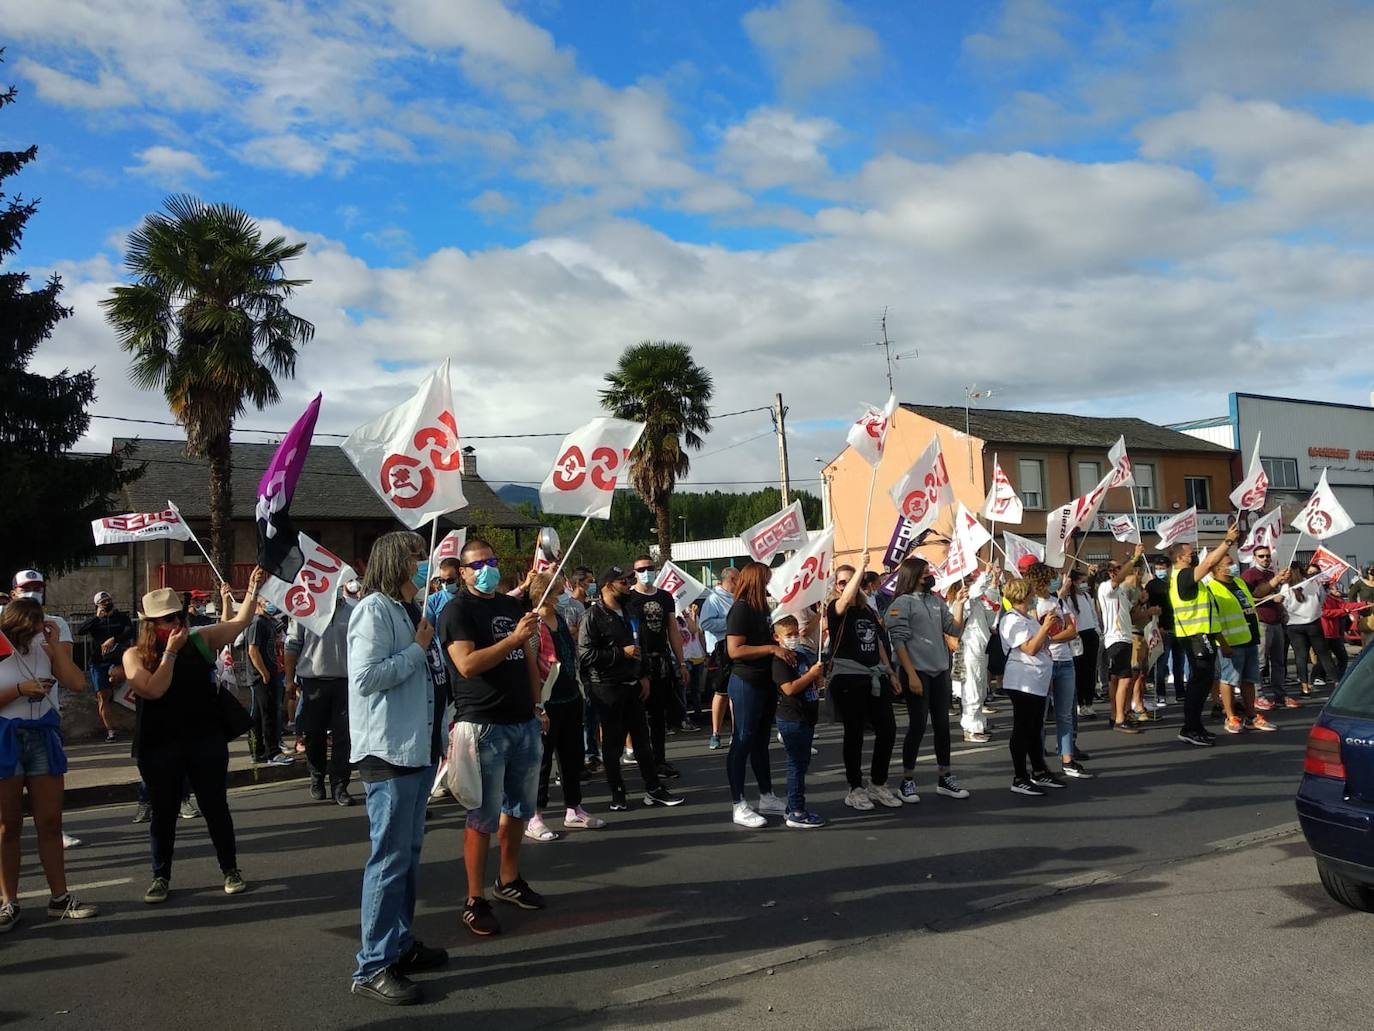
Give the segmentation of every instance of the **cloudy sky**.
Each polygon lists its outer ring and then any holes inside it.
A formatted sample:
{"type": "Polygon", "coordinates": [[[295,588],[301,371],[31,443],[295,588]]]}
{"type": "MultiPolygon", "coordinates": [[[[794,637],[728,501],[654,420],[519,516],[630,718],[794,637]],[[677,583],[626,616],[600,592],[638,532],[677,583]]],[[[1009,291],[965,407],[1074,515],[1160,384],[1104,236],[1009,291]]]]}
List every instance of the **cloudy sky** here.
{"type": "MultiPolygon", "coordinates": [[[[1374,304],[1374,3],[1349,0],[1174,0],[1062,3],[1045,0],[912,0],[889,3],[606,0],[259,0],[251,5],[173,0],[0,0],[6,78],[21,88],[20,102],[0,115],[0,147],[40,146],[39,161],[7,186],[43,200],[19,259],[34,274],[59,271],[76,312],[40,352],[41,369],[94,365],[100,380],[98,414],[165,419],[160,398],[137,392],[96,304],[121,277],[123,235],[174,190],[235,203],[308,249],[291,273],[311,279],[295,309],[318,326],[281,407],[244,417],[245,426],[285,428],[316,389],[326,393],[320,430],[343,432],[402,397],[444,355],[453,357],[460,426],[466,435],[564,432],[597,412],[600,379],[626,345],[644,338],[685,340],[716,377],[719,413],[788,400],[795,479],[815,478],[814,456],[832,457],[859,402],[887,394],[876,323],[887,307],[902,400],[959,404],[969,383],[994,390],[993,405],[1177,420],[1224,413],[1231,389],[1367,403],[1374,304]]],[[[742,487],[776,477],[776,452],[764,412],[720,419],[690,481],[742,487]]],[[[538,482],[548,469],[554,440],[477,441],[488,478],[538,482]]],[[[96,419],[93,446],[132,427],[96,419]]]]}

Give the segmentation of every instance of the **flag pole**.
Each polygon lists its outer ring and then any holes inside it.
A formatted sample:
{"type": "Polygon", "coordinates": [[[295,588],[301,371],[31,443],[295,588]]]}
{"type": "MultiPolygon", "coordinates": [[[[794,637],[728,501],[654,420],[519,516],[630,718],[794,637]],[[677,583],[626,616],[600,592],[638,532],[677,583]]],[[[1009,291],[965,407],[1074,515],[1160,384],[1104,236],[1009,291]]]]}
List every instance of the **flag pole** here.
{"type": "MultiPolygon", "coordinates": [[[[878,465],[873,465],[865,515],[865,524],[863,534],[863,545],[860,574],[861,575],[868,570],[868,553],[870,537],[871,514],[878,472],[878,465]]],[[[903,514],[899,512],[899,518],[903,514]]]]}
{"type": "Polygon", "coordinates": [[[533,608],[537,610],[543,605],[553,587],[567,560],[590,521],[591,516],[587,515],[571,542],[563,551],[556,566],[551,575],[550,581],[543,594],[533,608]]]}
{"type": "Polygon", "coordinates": [[[429,549],[426,560],[427,572],[425,586],[421,596],[421,610],[423,611],[428,600],[430,584],[436,575],[436,570],[432,567],[434,555],[437,548],[437,533],[439,516],[435,516],[431,522],[431,531],[429,549]]]}
{"type": "MultiPolygon", "coordinates": [[[[995,528],[996,522],[994,505],[993,510],[994,514],[990,516],[990,534],[992,538],[989,542],[989,562],[990,564],[994,556],[995,540],[995,528]]],[[[998,453],[994,451],[993,476],[993,482],[992,491],[995,498],[997,487],[998,453]]],[[[1005,551],[1003,554],[1005,559],[1005,551]]]]}
{"type": "MultiPolygon", "coordinates": [[[[1297,551],[1302,541],[1306,537],[1305,531],[1299,530],[1298,535],[1290,552],[1288,561],[1284,564],[1283,568],[1287,568],[1295,559],[1297,551]]],[[[1280,568],[1279,572],[1283,571],[1280,568]]]]}
{"type": "MultiPolygon", "coordinates": [[[[212,571],[220,583],[226,582],[201,542],[190,526],[189,522],[184,518],[180,519],[190,537],[206,560],[212,571]]],[[[168,505],[169,509],[176,512],[180,518],[180,509],[169,498],[168,505]]]]}

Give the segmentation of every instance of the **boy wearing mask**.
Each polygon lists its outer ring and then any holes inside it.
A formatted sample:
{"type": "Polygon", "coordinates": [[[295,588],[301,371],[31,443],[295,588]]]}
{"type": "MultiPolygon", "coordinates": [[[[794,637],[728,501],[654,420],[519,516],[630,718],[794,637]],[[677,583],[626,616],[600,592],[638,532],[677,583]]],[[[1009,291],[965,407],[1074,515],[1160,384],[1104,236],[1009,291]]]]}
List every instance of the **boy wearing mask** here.
{"type": "Polygon", "coordinates": [[[806,808],[805,777],[810,761],[815,728],[819,717],[818,688],[821,682],[823,667],[818,663],[816,654],[807,647],[800,637],[798,619],[788,614],[778,619],[773,626],[774,638],[797,657],[796,669],[779,658],[772,659],[772,675],[778,691],[776,723],[787,756],[787,800],[785,818],[786,827],[797,829],[811,829],[824,826],[826,820],[806,808]]]}

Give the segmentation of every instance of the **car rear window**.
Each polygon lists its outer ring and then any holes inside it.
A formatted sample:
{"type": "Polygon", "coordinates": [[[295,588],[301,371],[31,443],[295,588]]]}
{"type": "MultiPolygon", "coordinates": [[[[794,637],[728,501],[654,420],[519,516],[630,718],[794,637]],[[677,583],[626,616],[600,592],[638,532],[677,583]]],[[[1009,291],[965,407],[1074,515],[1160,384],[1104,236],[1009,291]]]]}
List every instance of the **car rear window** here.
{"type": "Polygon", "coordinates": [[[1339,715],[1374,719],[1374,649],[1367,649],[1332,696],[1327,707],[1328,711],[1339,715]]]}

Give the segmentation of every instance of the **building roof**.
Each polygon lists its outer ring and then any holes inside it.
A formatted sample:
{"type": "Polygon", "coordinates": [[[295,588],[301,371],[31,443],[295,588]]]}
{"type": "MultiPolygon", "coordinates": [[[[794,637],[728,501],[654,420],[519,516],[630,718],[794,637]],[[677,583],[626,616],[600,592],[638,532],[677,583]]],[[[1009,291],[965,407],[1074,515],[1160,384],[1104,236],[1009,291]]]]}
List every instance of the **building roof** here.
{"type": "MultiPolygon", "coordinates": [[[[395,520],[389,508],[358,473],[339,446],[312,443],[290,507],[294,520],[395,520]]],[[[147,463],[144,475],[124,489],[130,511],[160,511],[169,499],[175,502],[188,520],[209,520],[208,466],[204,459],[187,457],[184,441],[140,438],[132,441],[136,446],[134,461],[147,463]]],[[[538,523],[506,505],[479,476],[465,473],[462,485],[469,505],[440,519],[456,528],[478,525],[512,528],[534,528],[538,523]]],[[[235,519],[254,519],[258,485],[277,444],[232,443],[232,512],[235,519]]],[[[124,438],[115,438],[115,448],[131,441],[124,438]]]]}
{"type": "MultiPolygon", "coordinates": [[[[1225,453],[1232,450],[1137,418],[1105,418],[1064,414],[996,409],[976,407],[967,411],[970,435],[992,444],[1108,449],[1124,435],[1128,450],[1225,453]]],[[[902,408],[931,420],[961,431],[965,425],[965,410],[963,406],[938,406],[903,403],[902,408]]]]}
{"type": "MultiPolygon", "coordinates": [[[[673,542],[672,549],[674,562],[705,561],[724,559],[744,559],[750,556],[740,536],[732,537],[681,542],[673,542]]],[[[813,541],[821,535],[822,531],[808,531],[808,538],[813,541]]],[[[656,559],[658,556],[658,547],[655,543],[649,549],[656,559]]]]}

